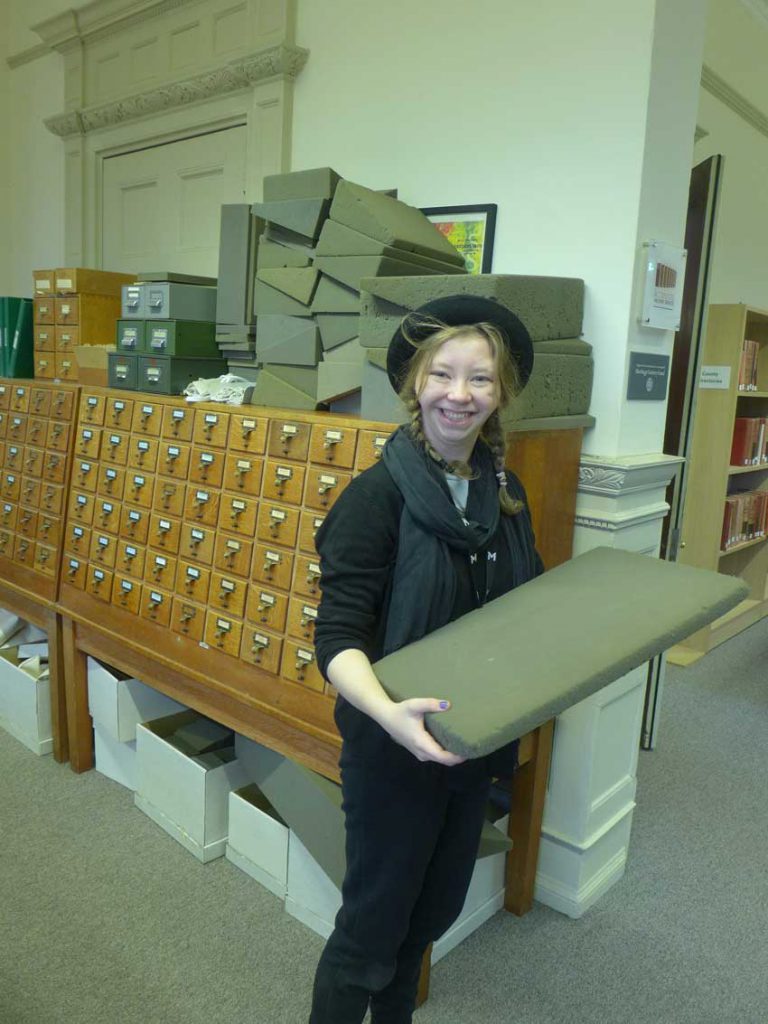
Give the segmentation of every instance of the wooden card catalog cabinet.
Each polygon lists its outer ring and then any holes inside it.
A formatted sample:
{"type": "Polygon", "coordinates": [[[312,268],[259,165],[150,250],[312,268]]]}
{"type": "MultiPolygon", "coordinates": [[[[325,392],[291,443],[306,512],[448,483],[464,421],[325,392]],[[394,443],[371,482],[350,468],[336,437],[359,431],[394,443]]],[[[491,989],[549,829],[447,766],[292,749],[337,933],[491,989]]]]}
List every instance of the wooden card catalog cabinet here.
{"type": "MultiPolygon", "coordinates": [[[[5,381],[0,383],[0,504],[0,528],[8,535],[0,553],[0,577],[34,598],[52,602],[57,596],[64,533],[62,520],[72,475],[76,404],[74,387],[38,379],[34,384],[5,381]]],[[[37,304],[54,307],[52,298],[37,304]]]]}
{"type": "MultiPolygon", "coordinates": [[[[76,452],[60,543],[66,550],[61,601],[83,615],[93,606],[91,620],[145,650],[204,672],[213,685],[239,686],[257,696],[265,685],[282,687],[280,704],[301,720],[317,696],[325,700],[326,686],[317,666],[313,647],[320,594],[320,566],[314,539],[329,510],[363,466],[375,464],[390,427],[324,414],[186,404],[182,399],[154,395],[146,403],[135,393],[89,387],[79,400],[80,421],[58,431],[46,421],[37,448],[43,453],[40,482],[47,484],[45,472],[51,456],[68,443],[76,452]]],[[[44,544],[37,522],[27,524],[32,544],[44,544]]],[[[16,531],[18,524],[10,513],[0,527],[16,531]]],[[[22,446],[26,422],[15,427],[22,446]]],[[[20,408],[8,415],[26,416],[20,408]]]]}

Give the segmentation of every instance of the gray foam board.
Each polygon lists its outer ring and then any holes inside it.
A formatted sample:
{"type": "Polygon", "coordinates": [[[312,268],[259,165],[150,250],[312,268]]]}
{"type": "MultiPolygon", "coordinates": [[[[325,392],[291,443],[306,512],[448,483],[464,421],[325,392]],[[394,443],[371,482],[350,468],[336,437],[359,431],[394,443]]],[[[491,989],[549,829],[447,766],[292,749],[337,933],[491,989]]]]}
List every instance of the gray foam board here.
{"type": "Polygon", "coordinates": [[[428,271],[420,264],[412,263],[402,259],[395,259],[385,256],[315,256],[314,266],[334,280],[359,291],[361,278],[388,276],[424,276],[428,271]]]}
{"type": "Polygon", "coordinates": [[[463,267],[464,259],[451,244],[426,217],[421,211],[398,200],[347,181],[341,181],[337,186],[329,214],[337,222],[394,247],[415,251],[463,267]]]}
{"type": "Polygon", "coordinates": [[[252,299],[252,284],[255,271],[255,256],[259,239],[264,230],[264,221],[253,216],[248,204],[224,204],[221,208],[218,277],[219,282],[216,299],[216,324],[227,324],[240,325],[251,322],[253,318],[252,299]]]}
{"type": "Polygon", "coordinates": [[[254,310],[257,316],[265,314],[307,317],[312,316],[312,309],[306,305],[267,284],[257,278],[254,283],[253,296],[254,310]]]}
{"type": "Polygon", "coordinates": [[[271,373],[269,369],[263,367],[259,372],[251,400],[251,404],[271,407],[307,410],[314,410],[317,403],[314,397],[298,389],[271,373]]]}
{"type": "Polygon", "coordinates": [[[408,250],[395,248],[334,221],[328,217],[323,226],[316,247],[316,256],[372,256],[377,255],[406,260],[423,266],[426,272],[449,274],[459,274],[466,273],[466,268],[446,261],[433,258],[408,250]]]}
{"type": "Polygon", "coordinates": [[[312,367],[305,367],[280,363],[276,360],[264,366],[273,376],[298,390],[303,392],[313,399],[316,399],[317,389],[318,371],[316,366],[312,367]]]}
{"type": "Polygon", "coordinates": [[[306,305],[310,305],[316,288],[319,272],[315,267],[298,268],[292,267],[285,268],[267,268],[257,271],[257,278],[272,287],[306,305]]]}
{"type": "Polygon", "coordinates": [[[451,276],[418,276],[368,278],[361,280],[361,344],[370,345],[372,335],[380,336],[375,324],[366,322],[369,318],[374,321],[382,316],[391,318],[394,307],[402,309],[404,314],[433,299],[455,294],[465,294],[495,299],[517,314],[526,326],[533,341],[579,338],[582,327],[584,284],[580,279],[555,277],[507,275],[473,275],[451,276]],[[389,307],[382,307],[381,302],[389,303],[389,307]]]}
{"type": "Polygon", "coordinates": [[[317,239],[323,223],[327,216],[330,204],[329,198],[310,198],[308,199],[293,199],[284,201],[256,203],[251,208],[254,215],[313,241],[317,239]]]}
{"type": "Polygon", "coordinates": [[[307,267],[311,264],[312,256],[306,251],[267,240],[262,238],[257,249],[257,270],[285,267],[307,267]]]}
{"type": "Polygon", "coordinates": [[[404,406],[391,387],[385,370],[370,361],[370,354],[363,366],[363,372],[361,398],[361,418],[387,423],[398,424],[406,421],[408,417],[404,406]]]}
{"type": "Polygon", "coordinates": [[[595,548],[479,608],[377,662],[373,670],[393,700],[428,696],[451,700],[451,710],[426,716],[428,728],[442,746],[469,759],[486,755],[566,710],[730,610],[748,594],[748,588],[740,579],[618,549],[595,548]]]}
{"type": "Polygon", "coordinates": [[[314,257],[314,249],[311,240],[301,235],[273,223],[267,223],[262,238],[270,243],[277,244],[294,249],[311,257],[314,257]]]}
{"type": "MultiPolygon", "coordinates": [[[[257,382],[260,372],[260,366],[257,364],[245,364],[234,361],[228,361],[228,369],[230,373],[243,378],[255,384],[257,382]]],[[[246,391],[242,404],[247,404],[252,401],[252,392],[246,391]]]]}
{"type": "Polygon", "coordinates": [[[362,385],[363,363],[321,362],[318,366],[317,399],[322,402],[331,402],[360,389],[362,385]]]}
{"type": "Polygon", "coordinates": [[[298,337],[307,337],[313,346],[317,341],[318,327],[314,319],[281,315],[265,315],[259,315],[257,326],[257,346],[260,351],[265,351],[298,337]]]}
{"type": "Polygon", "coordinates": [[[315,317],[319,330],[324,350],[328,350],[359,336],[359,329],[360,321],[359,314],[327,314],[317,313],[315,317]]]}
{"type": "Polygon", "coordinates": [[[296,366],[313,367],[317,365],[321,353],[318,333],[315,326],[314,330],[308,330],[300,334],[296,334],[278,343],[264,348],[257,343],[257,359],[263,363],[278,363],[296,366]]]}
{"type": "Polygon", "coordinates": [[[323,352],[323,361],[328,362],[337,362],[355,364],[361,366],[365,362],[367,350],[362,347],[357,338],[353,338],[334,347],[323,352]]]}
{"type": "Polygon", "coordinates": [[[329,411],[334,414],[354,416],[362,418],[361,407],[361,391],[357,391],[329,403],[328,402],[329,411]]]}
{"type": "Polygon", "coordinates": [[[313,314],[324,313],[338,314],[345,313],[360,314],[360,296],[358,291],[338,283],[325,275],[321,275],[312,304],[312,310],[313,314]]]}
{"type": "Polygon", "coordinates": [[[264,176],[263,182],[263,194],[265,202],[270,202],[312,198],[332,198],[337,185],[341,178],[335,171],[327,167],[264,176]]]}

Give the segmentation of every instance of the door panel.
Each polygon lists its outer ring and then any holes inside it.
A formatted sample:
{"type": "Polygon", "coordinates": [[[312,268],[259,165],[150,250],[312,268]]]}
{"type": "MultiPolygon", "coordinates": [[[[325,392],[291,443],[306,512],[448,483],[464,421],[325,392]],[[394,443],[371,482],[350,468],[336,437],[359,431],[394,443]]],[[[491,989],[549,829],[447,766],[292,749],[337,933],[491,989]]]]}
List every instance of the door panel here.
{"type": "Polygon", "coordinates": [[[220,204],[244,202],[246,146],[246,127],[242,125],[109,158],[104,161],[102,204],[102,264],[103,268],[131,272],[167,270],[215,277],[217,273],[220,213],[220,204]]]}

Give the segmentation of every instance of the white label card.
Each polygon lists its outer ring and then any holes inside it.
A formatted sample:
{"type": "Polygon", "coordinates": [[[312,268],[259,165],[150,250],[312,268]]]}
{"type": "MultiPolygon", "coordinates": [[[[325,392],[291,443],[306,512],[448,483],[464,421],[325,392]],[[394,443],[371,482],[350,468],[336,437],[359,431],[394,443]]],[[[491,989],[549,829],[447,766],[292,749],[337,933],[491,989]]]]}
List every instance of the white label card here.
{"type": "Polygon", "coordinates": [[[700,389],[716,389],[727,390],[730,385],[731,366],[727,365],[703,365],[700,370],[699,385],[700,389]]]}

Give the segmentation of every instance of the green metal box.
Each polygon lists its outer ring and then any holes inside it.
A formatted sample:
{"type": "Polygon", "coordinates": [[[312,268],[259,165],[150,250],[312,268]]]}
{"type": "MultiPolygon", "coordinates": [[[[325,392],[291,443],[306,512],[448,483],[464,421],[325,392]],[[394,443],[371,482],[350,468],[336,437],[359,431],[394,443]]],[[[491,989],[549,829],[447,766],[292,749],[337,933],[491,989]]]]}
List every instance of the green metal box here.
{"type": "Polygon", "coordinates": [[[218,358],[219,352],[216,340],[216,324],[207,322],[176,320],[147,320],[146,325],[146,340],[142,351],[156,355],[191,357],[218,358]]]}
{"type": "Polygon", "coordinates": [[[110,387],[132,390],[136,390],[138,382],[138,355],[125,352],[108,352],[108,383],[110,387]]]}
{"type": "Polygon", "coordinates": [[[145,350],[146,329],[147,321],[135,319],[127,320],[118,320],[116,328],[116,347],[119,352],[139,353],[145,350]]]}
{"type": "Polygon", "coordinates": [[[138,375],[137,390],[159,394],[174,395],[181,394],[186,386],[193,380],[212,378],[227,373],[227,362],[221,359],[213,359],[186,357],[139,355],[138,360],[138,375]]]}

